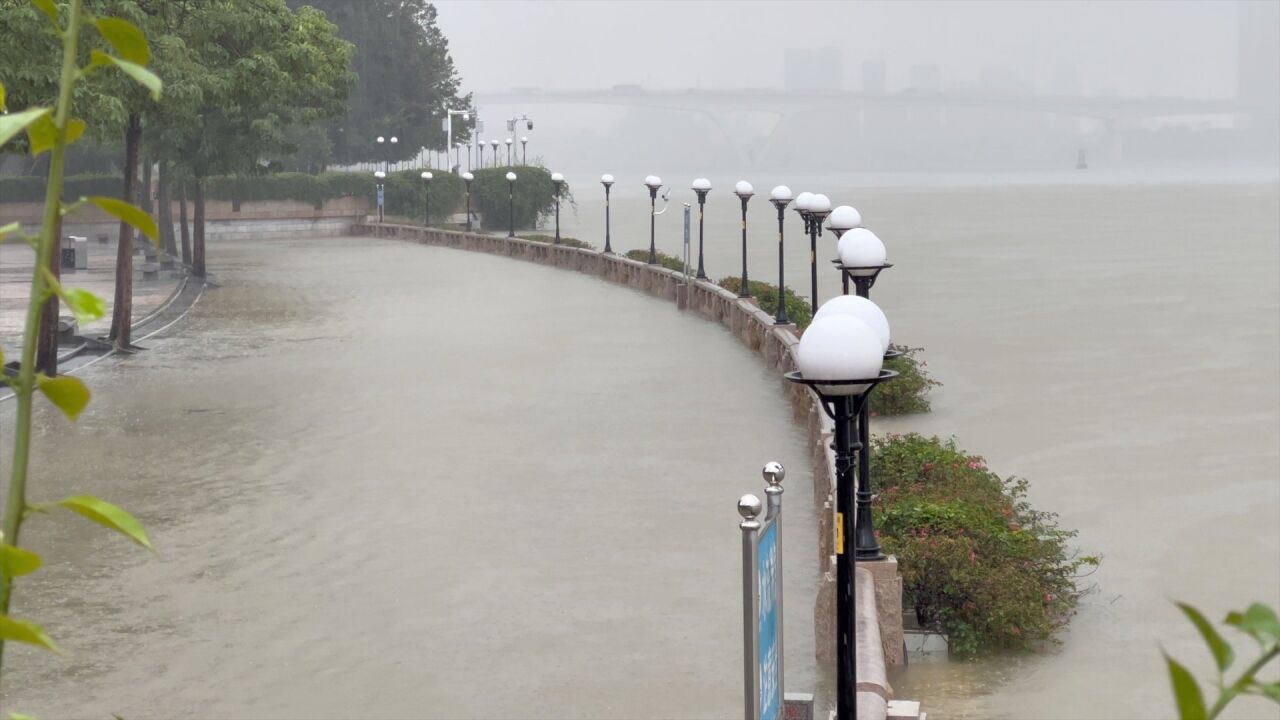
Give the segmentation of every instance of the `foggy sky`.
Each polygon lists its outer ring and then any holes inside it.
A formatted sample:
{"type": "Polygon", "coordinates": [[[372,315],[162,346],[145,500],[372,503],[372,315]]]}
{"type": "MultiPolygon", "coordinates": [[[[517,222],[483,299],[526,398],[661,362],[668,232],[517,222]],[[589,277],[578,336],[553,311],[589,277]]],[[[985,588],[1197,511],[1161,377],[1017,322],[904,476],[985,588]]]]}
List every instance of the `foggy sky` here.
{"type": "Polygon", "coordinates": [[[523,85],[545,88],[604,88],[629,82],[651,87],[782,87],[784,52],[789,48],[839,45],[843,52],[845,90],[860,88],[862,61],[881,58],[887,63],[889,91],[905,88],[912,65],[940,65],[943,87],[974,80],[985,67],[1012,67],[1038,92],[1053,92],[1054,79],[1073,66],[1084,94],[1111,93],[1123,96],[1232,97],[1236,88],[1236,2],[1225,0],[1178,0],[1155,2],[960,1],[892,2],[672,0],[439,0],[439,25],[448,38],[465,90],[495,91],[523,85]]]}

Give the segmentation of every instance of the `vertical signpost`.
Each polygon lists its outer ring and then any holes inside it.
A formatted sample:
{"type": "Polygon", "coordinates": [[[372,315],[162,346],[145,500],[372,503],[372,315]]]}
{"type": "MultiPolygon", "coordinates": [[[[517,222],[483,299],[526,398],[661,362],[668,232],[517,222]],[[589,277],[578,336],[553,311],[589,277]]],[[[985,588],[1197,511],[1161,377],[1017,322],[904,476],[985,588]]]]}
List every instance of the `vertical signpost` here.
{"type": "Polygon", "coordinates": [[[780,536],[782,481],[786,472],[779,463],[769,462],[764,469],[768,510],[762,522],[757,520],[763,506],[755,495],[745,495],[738,501],[738,509],[744,520],[739,526],[743,533],[744,649],[745,720],[783,720],[784,681],[783,666],[782,561],[780,536]]]}

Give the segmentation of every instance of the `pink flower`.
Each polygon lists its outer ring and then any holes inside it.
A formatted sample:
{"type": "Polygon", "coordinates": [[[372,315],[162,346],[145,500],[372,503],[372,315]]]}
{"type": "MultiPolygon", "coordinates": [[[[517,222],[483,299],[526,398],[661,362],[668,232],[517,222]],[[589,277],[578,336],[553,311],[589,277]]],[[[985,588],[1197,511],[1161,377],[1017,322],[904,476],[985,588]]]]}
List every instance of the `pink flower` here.
{"type": "Polygon", "coordinates": [[[981,461],[977,460],[972,460],[968,462],[968,468],[976,470],[985,469],[985,465],[981,461]]]}

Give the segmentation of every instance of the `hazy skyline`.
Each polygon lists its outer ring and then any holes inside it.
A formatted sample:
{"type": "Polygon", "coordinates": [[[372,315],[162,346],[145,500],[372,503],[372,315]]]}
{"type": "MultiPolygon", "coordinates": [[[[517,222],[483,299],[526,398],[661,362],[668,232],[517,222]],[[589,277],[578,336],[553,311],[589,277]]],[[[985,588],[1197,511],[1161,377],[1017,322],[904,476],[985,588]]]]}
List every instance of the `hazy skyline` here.
{"type": "Polygon", "coordinates": [[[985,68],[1009,68],[1038,92],[1052,92],[1063,76],[1078,76],[1078,85],[1085,94],[1110,93],[1127,96],[1232,97],[1236,90],[1238,3],[1227,0],[1072,2],[925,1],[921,2],[777,2],[696,0],[691,2],[444,0],[438,2],[439,21],[467,90],[491,91],[520,86],[551,88],[599,88],[631,83],[654,87],[782,87],[785,51],[834,45],[841,48],[845,89],[861,88],[863,61],[884,60],[890,91],[908,86],[912,66],[931,65],[939,67],[943,88],[976,81],[985,68]]]}

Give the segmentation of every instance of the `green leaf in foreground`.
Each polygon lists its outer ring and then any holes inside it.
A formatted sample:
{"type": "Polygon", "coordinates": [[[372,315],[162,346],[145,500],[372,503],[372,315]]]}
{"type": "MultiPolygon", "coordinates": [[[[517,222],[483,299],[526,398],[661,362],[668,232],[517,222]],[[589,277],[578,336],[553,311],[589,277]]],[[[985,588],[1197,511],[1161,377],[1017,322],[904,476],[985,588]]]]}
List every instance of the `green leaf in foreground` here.
{"type": "Polygon", "coordinates": [[[39,568],[42,563],[41,558],[36,554],[22,548],[5,543],[0,543],[0,571],[6,578],[14,578],[29,574],[39,568]]]}
{"type": "Polygon", "coordinates": [[[51,403],[60,409],[70,420],[75,421],[90,401],[90,393],[87,387],[81,380],[72,376],[60,376],[51,378],[40,374],[37,378],[37,387],[51,403]]]}
{"type": "Polygon", "coordinates": [[[33,108],[22,112],[5,115],[0,115],[0,146],[6,144],[15,136],[43,117],[48,116],[52,110],[48,108],[33,108]]]}
{"type": "Polygon", "coordinates": [[[101,35],[107,40],[120,56],[127,61],[140,65],[147,65],[151,57],[148,43],[142,32],[129,21],[113,17],[104,17],[96,19],[95,23],[101,35]]]}
{"type": "Polygon", "coordinates": [[[94,496],[86,495],[79,495],[65,498],[52,504],[75,512],[93,521],[128,537],[136,543],[155,552],[141,524],[128,512],[117,506],[94,496]]]}
{"type": "Polygon", "coordinates": [[[118,199],[104,196],[93,196],[86,199],[91,203],[120,220],[136,228],[150,239],[158,248],[159,238],[158,227],[154,220],[143,210],[131,204],[118,199]]]}
{"type": "Polygon", "coordinates": [[[9,720],[36,720],[35,716],[29,715],[28,714],[10,711],[8,715],[9,720]]]}
{"type": "Polygon", "coordinates": [[[1225,619],[1226,623],[1255,638],[1262,647],[1264,652],[1268,652],[1280,645],[1280,620],[1272,609],[1259,603],[1254,603],[1249,606],[1243,614],[1236,612],[1229,613],[1225,619]]]}
{"type": "Polygon", "coordinates": [[[159,77],[141,65],[108,54],[99,50],[94,50],[91,54],[90,68],[100,66],[113,65],[119,68],[137,82],[147,88],[150,92],[152,100],[156,101],[160,99],[163,84],[159,77]]]}
{"type": "Polygon", "coordinates": [[[58,23],[58,12],[57,8],[52,0],[31,0],[32,4],[47,16],[56,29],[61,29],[58,23]]]}
{"type": "Polygon", "coordinates": [[[1231,664],[1234,658],[1233,649],[1220,635],[1197,609],[1185,603],[1175,603],[1180,610],[1186,615],[1202,636],[1214,657],[1218,670],[1225,671],[1231,664]]]}
{"type": "Polygon", "coordinates": [[[1196,681],[1186,668],[1166,654],[1165,658],[1178,707],[1179,715],[1179,720],[1206,720],[1207,713],[1201,691],[1196,681]]]}
{"type": "Polygon", "coordinates": [[[88,291],[81,288],[62,289],[59,295],[76,317],[78,323],[83,325],[101,318],[105,315],[106,308],[105,303],[101,298],[88,291]]]}
{"type": "Polygon", "coordinates": [[[0,615],[0,640],[22,642],[45,648],[58,653],[58,648],[39,625],[29,621],[15,619],[5,615],[0,615]]]}

